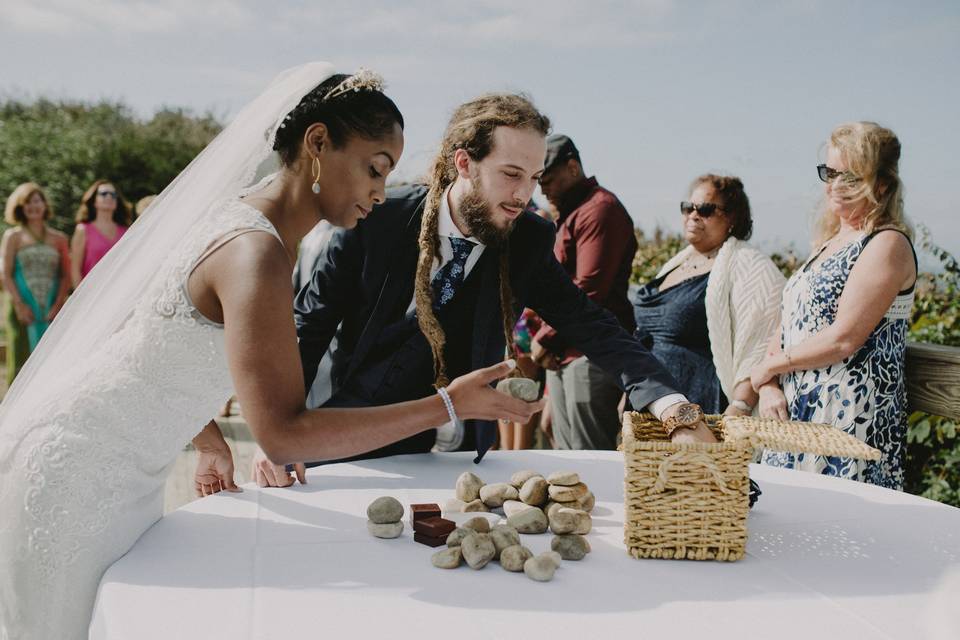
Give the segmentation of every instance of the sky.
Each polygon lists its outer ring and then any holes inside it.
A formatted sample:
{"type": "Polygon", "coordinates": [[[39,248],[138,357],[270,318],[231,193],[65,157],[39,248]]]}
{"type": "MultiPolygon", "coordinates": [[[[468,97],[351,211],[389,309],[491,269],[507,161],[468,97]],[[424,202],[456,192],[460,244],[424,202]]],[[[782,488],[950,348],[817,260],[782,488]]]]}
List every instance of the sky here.
{"type": "Polygon", "coordinates": [[[811,224],[823,189],[814,167],[825,158],[825,142],[834,126],[852,120],[874,120],[894,130],[902,141],[901,173],[909,218],[930,228],[934,241],[960,256],[960,222],[951,203],[960,162],[960,2],[770,1],[693,2],[676,0],[594,1],[474,0],[470,2],[335,0],[253,2],[238,0],[0,0],[0,96],[122,100],[145,118],[161,107],[183,107],[229,119],[282,69],[312,60],[329,60],[346,73],[364,65],[381,73],[406,120],[406,149],[392,179],[413,180],[425,171],[455,105],[488,91],[524,91],[553,120],[554,130],[574,138],[587,172],[619,196],[640,228],[680,230],[679,201],[685,198],[690,180],[704,172],[738,175],[744,181],[754,214],[754,243],[768,251],[793,246],[803,255],[809,250],[811,224]]]}

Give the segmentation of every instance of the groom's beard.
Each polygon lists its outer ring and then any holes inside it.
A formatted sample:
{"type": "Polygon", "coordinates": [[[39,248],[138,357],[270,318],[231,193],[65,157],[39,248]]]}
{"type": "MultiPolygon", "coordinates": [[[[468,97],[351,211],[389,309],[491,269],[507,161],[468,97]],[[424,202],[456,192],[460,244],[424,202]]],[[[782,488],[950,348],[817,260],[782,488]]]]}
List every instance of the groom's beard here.
{"type": "Polygon", "coordinates": [[[515,221],[510,221],[506,227],[502,228],[497,227],[492,220],[493,213],[489,205],[481,195],[478,188],[473,188],[461,197],[459,204],[460,213],[472,237],[477,239],[486,246],[498,247],[507,243],[515,221]]]}

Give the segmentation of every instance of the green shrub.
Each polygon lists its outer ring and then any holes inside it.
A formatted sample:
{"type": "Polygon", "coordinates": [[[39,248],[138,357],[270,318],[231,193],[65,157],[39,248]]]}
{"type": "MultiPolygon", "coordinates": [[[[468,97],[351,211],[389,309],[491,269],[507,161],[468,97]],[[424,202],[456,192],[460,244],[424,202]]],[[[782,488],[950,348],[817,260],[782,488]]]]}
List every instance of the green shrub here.
{"type": "MultiPolygon", "coordinates": [[[[0,101],[0,195],[3,203],[18,184],[30,181],[41,184],[50,199],[55,215],[50,225],[71,234],[74,226],[73,217],[83,193],[92,182],[100,177],[112,180],[131,203],[146,195],[159,193],[219,132],[221,125],[212,115],[197,117],[182,109],[163,109],[148,120],[140,120],[122,103],[87,104],[83,102],[39,100],[29,102],[12,100],[0,101]]],[[[0,223],[0,231],[7,225],[0,223]]]]}

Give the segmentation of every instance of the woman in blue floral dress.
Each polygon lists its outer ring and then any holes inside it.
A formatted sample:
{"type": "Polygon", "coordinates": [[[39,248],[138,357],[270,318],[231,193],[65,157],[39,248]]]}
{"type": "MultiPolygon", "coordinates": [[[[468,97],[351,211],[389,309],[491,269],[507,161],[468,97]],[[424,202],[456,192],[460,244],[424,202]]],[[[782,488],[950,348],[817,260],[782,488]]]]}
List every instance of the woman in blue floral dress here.
{"type": "Polygon", "coordinates": [[[818,251],[789,279],[782,296],[780,329],[772,336],[766,358],[755,369],[751,379],[760,396],[760,415],[831,424],[882,451],[881,460],[873,462],[844,458],[766,451],[762,459],[767,464],[853,479],[895,489],[902,489],[906,428],[906,394],[904,378],[906,335],[913,303],[917,264],[903,212],[902,187],[898,170],[900,143],[893,132],[871,122],[858,122],[837,127],[830,136],[826,163],[818,166],[819,177],[826,183],[824,208],[818,224],[818,251]]]}

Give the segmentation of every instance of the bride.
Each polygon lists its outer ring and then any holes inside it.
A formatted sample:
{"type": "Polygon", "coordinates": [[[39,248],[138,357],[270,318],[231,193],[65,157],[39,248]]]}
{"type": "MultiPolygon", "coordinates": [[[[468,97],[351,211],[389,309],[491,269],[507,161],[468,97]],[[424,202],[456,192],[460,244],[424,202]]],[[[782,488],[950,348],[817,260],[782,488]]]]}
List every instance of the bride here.
{"type": "Polygon", "coordinates": [[[364,452],[447,422],[454,410],[460,418],[528,420],[542,403],[525,403],[494,391],[488,384],[510,372],[511,362],[463,375],[433,397],[379,408],[307,410],[293,318],[291,274],[299,240],[321,219],[350,228],[384,198],[385,181],[403,150],[403,118],[375,74],[335,75],[329,63],[310,63],[281,74],[175,180],[79,287],[26,365],[0,407],[0,638],[85,638],[101,574],[161,516],[164,479],[182,446],[195,436],[235,389],[254,436],[271,461],[280,464],[306,459],[339,459],[364,452]],[[280,157],[281,171],[248,189],[257,168],[275,150],[280,157]]]}

